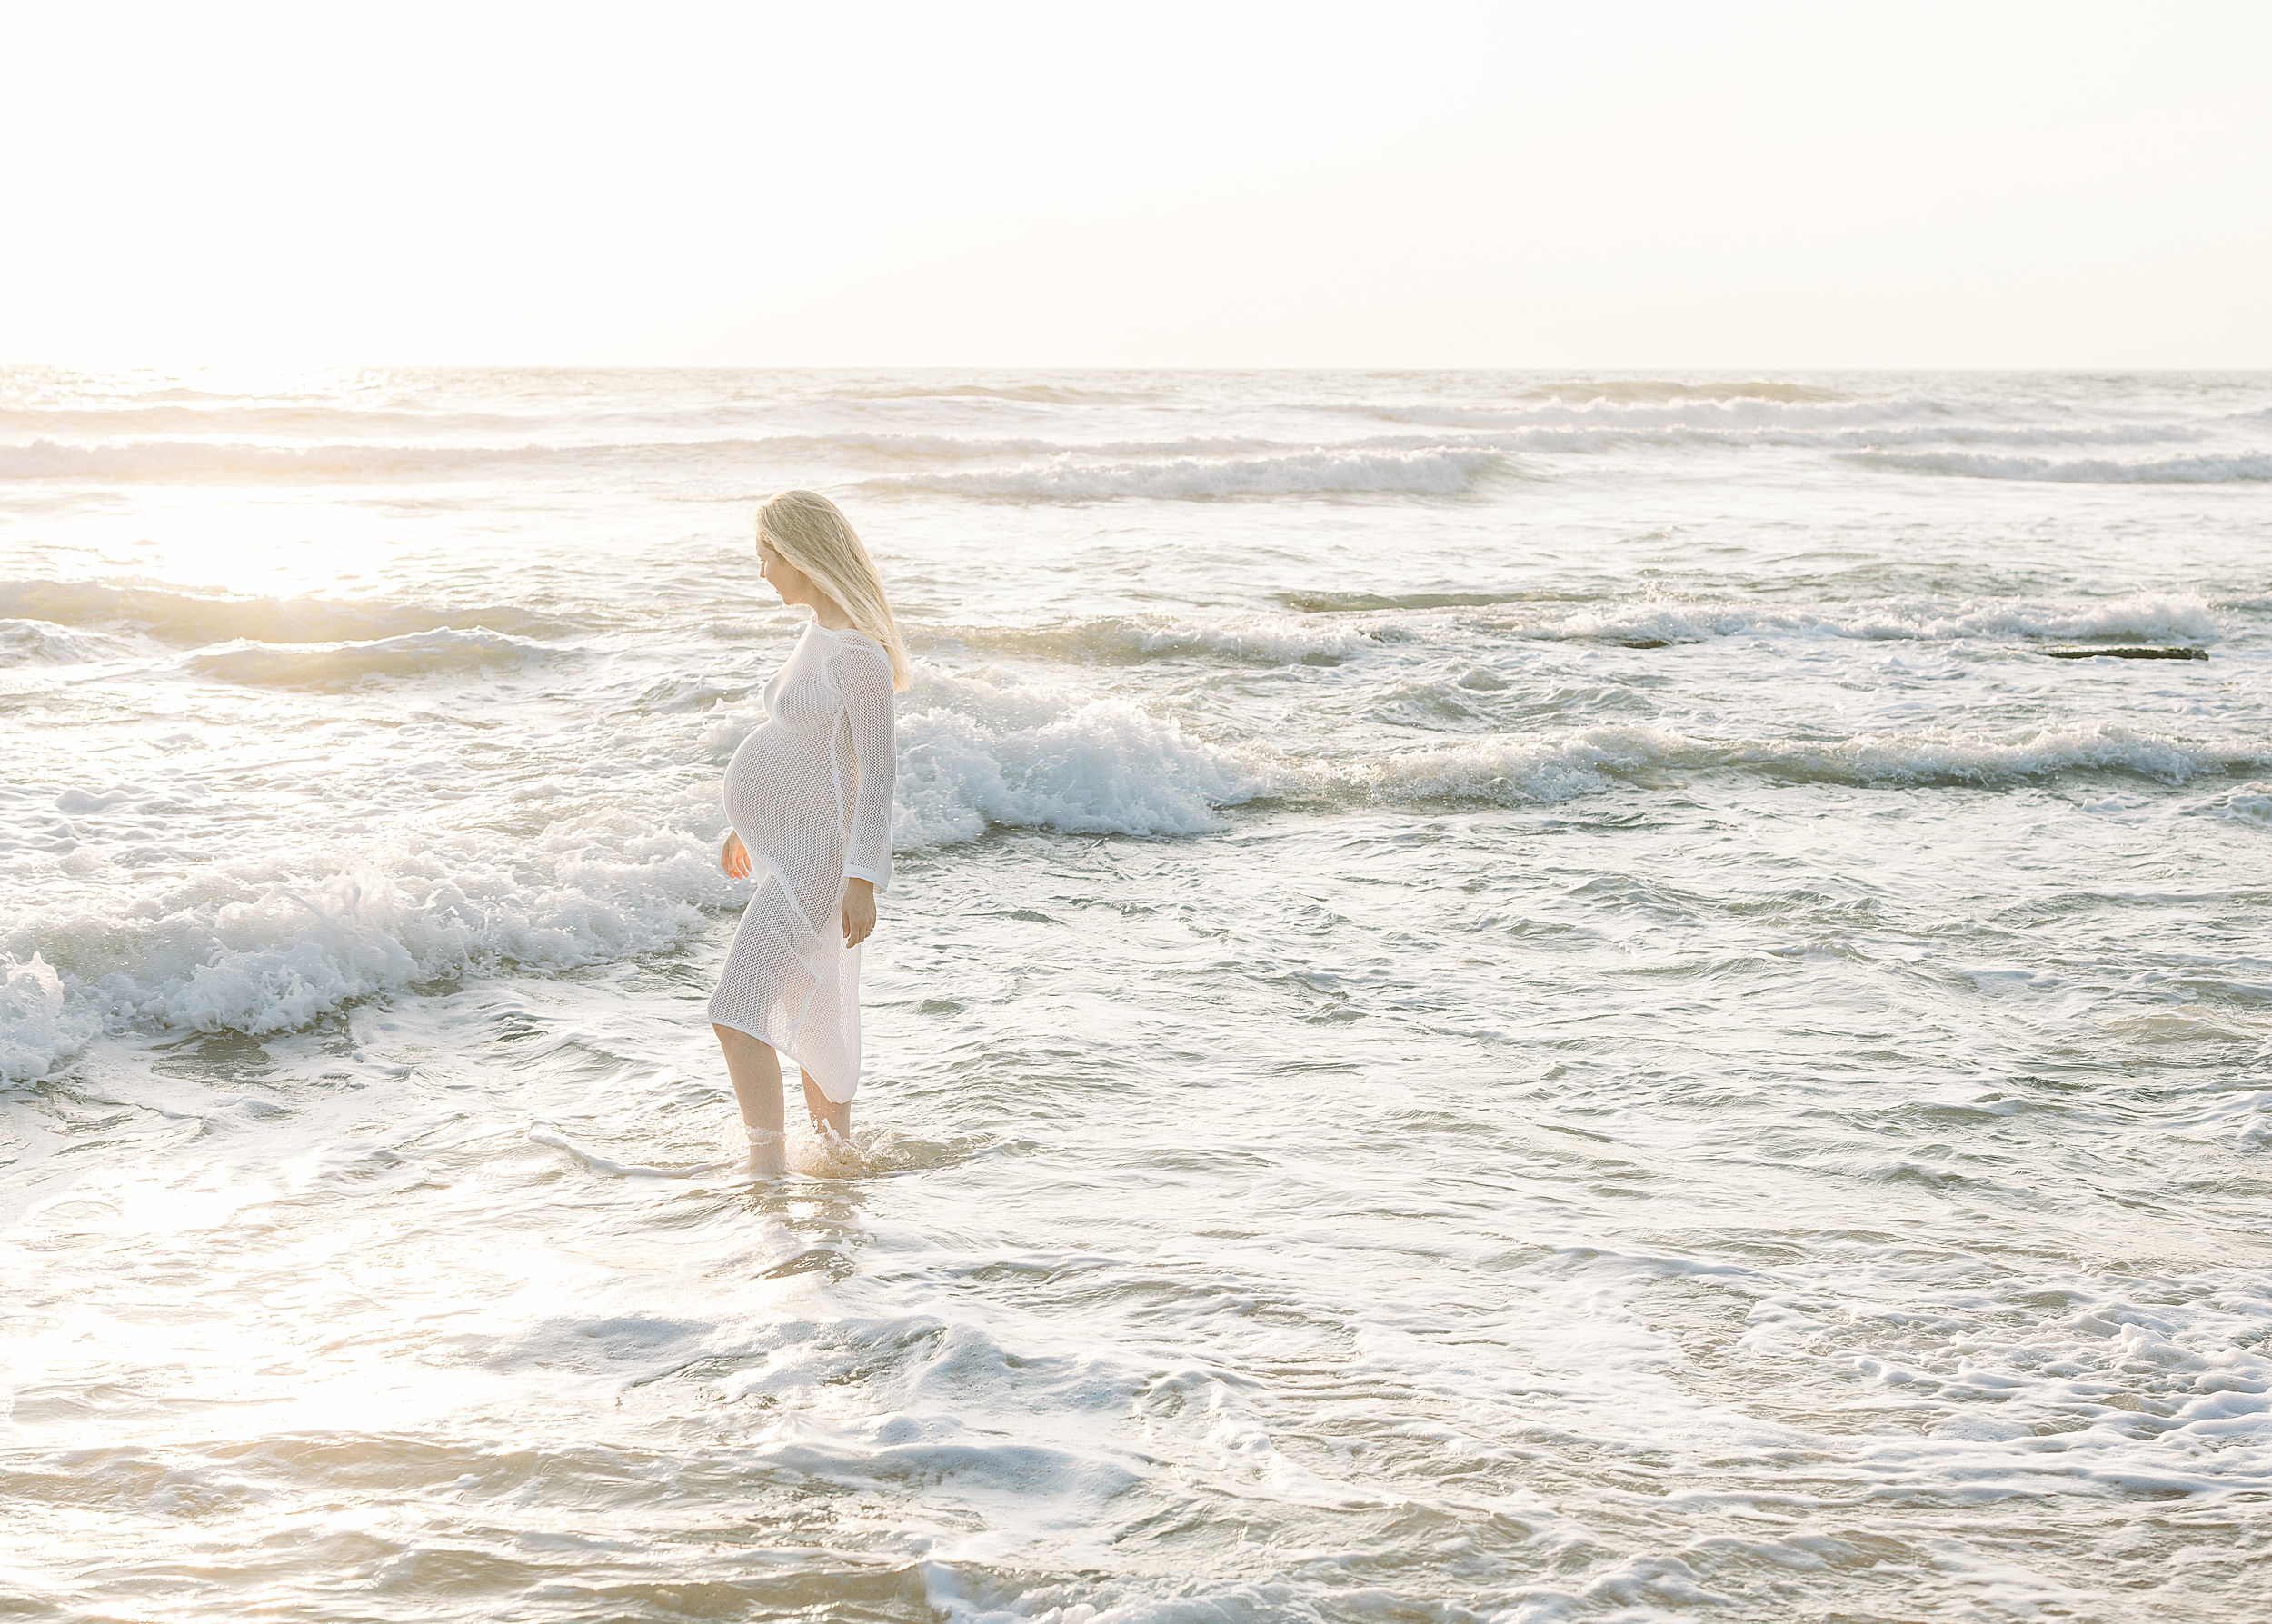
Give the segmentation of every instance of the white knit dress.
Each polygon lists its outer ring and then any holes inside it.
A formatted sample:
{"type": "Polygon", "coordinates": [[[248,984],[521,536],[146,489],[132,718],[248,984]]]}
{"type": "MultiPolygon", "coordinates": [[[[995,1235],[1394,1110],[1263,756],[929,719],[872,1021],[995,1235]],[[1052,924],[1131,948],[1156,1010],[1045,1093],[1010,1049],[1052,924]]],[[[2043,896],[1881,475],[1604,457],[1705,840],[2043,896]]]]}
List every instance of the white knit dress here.
{"type": "Polygon", "coordinates": [[[810,1074],[832,1101],[850,1101],[858,1090],[861,1052],[858,1003],[859,949],[844,947],[839,904],[843,879],[860,876],[885,891],[892,876],[891,828],[896,768],[892,669],[883,647],[862,632],[832,630],[813,622],[762,692],[766,720],[740,744],[724,774],[724,809],[752,861],[756,890],[738,926],[708,1011],[711,1021],[762,1040],[810,1074]]]}

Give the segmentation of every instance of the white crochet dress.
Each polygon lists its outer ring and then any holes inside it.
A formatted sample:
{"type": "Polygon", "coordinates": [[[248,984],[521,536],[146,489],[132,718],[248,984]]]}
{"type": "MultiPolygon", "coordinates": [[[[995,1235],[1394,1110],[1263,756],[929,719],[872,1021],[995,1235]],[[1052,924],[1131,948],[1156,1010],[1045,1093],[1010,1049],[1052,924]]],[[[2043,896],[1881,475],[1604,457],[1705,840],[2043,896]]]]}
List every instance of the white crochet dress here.
{"type": "Polygon", "coordinates": [[[878,643],[859,631],[832,631],[813,622],[762,692],[767,719],[738,747],[725,772],[723,808],[752,858],[756,888],[734,935],[708,1011],[710,1020],[762,1040],[810,1074],[832,1101],[849,1101],[858,1091],[861,1049],[858,1001],[859,949],[845,949],[840,914],[842,882],[848,876],[865,878],[885,891],[892,875],[891,829],[896,767],[892,673],[889,656],[878,643]]]}

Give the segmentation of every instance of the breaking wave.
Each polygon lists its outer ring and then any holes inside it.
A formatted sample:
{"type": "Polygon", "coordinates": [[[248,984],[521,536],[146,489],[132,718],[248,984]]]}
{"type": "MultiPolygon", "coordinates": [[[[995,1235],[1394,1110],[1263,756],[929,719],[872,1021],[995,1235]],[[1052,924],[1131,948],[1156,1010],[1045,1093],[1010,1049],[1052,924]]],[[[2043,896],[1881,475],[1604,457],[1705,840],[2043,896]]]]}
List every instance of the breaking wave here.
{"type": "Polygon", "coordinates": [[[1552,641],[1591,640],[1617,643],[1685,643],[1766,632],[1787,632],[1858,640],[1938,642],[1968,639],[2054,640],[2124,640],[2193,643],[2215,642],[2222,633],[2206,604],[2191,595],[2134,594],[2094,603],[2063,605],[2002,600],[1987,601],[1908,597],[1821,609],[1783,609],[1758,603],[1644,601],[1538,610],[1489,611],[1471,619],[1511,637],[1552,641]]]}
{"type": "MultiPolygon", "coordinates": [[[[1221,809],[1251,799],[1268,786],[1243,752],[1197,738],[1174,719],[1115,697],[1080,694],[1003,671],[956,675],[920,662],[916,685],[900,699],[894,847],[910,851],[968,842],[996,826],[1091,834],[1187,835],[1221,828],[1221,809]]],[[[755,723],[753,713],[722,707],[703,743],[722,760],[755,723]]]]}
{"type": "MultiPolygon", "coordinates": [[[[557,783],[466,784],[453,805],[463,822],[441,833],[415,822],[343,846],[323,837],[293,842],[217,813],[196,832],[236,855],[185,857],[187,874],[106,871],[95,883],[75,863],[106,846],[160,838],[184,845],[184,784],[72,785],[53,795],[56,836],[11,850],[9,862],[78,879],[53,901],[0,922],[0,1064],[14,1078],[45,1076],[108,1029],[231,1031],[257,1034],[303,1028],[361,1001],[521,969],[562,970],[680,948],[748,893],[719,872],[717,767],[755,719],[744,709],[720,707],[676,791],[564,795],[557,783]],[[554,803],[567,810],[532,832],[499,839],[495,827],[554,803]]],[[[951,676],[927,666],[902,702],[894,844],[906,852],[970,842],[998,827],[1099,834],[1194,835],[1223,827],[1223,811],[1266,787],[1241,755],[1191,735],[1176,721],[1122,701],[1032,684],[951,676]]]]}
{"type": "Polygon", "coordinates": [[[1041,626],[942,626],[906,629],[919,642],[974,650],[1103,664],[1126,664],[1173,657],[1208,657],[1268,664],[1333,663],[1407,637],[1401,628],[1259,614],[1237,616],[1217,622],[1200,622],[1167,614],[1106,617],[1041,626]]]}
{"type": "Polygon", "coordinates": [[[61,904],[13,922],[0,938],[0,1065],[12,1079],[47,1075],[104,1031],[130,1028],[266,1033],[303,1028],[357,1001],[514,967],[568,968],[669,948],[708,923],[703,906],[725,900],[708,833],[604,812],[562,821],[507,846],[473,834],[378,841],[371,856],[349,859],[320,846],[202,868],[191,884],[108,889],[77,905],[61,904]]]}
{"type": "Polygon", "coordinates": [[[288,599],[211,596],[138,584],[114,585],[92,582],[22,581],[0,583],[0,614],[39,620],[65,626],[126,624],[169,643],[199,645],[240,640],[280,643],[365,641],[439,631],[456,625],[477,625],[509,635],[557,636],[576,629],[572,622],[513,605],[452,606],[334,599],[288,599]]]}
{"type": "Polygon", "coordinates": [[[1777,782],[1839,783],[1860,787],[2008,785],[2076,772],[2111,772],[2177,785],[2205,776],[2247,772],[2272,763],[2272,741],[2200,742],[2137,733],[2119,727],[2041,731],[2027,737],[1996,740],[1944,731],[1867,734],[1833,742],[1705,740],[1652,727],[1590,728],[1564,735],[1481,739],[1325,768],[1295,769],[1290,781],[1317,794],[1353,792],[1374,801],[1466,800],[1518,803],[1559,802],[1599,792],[1619,782],[1660,782],[1665,772],[1742,772],[1777,782]]]}
{"type": "Polygon", "coordinates": [[[119,652],[114,640],[35,619],[0,619],[0,667],[25,664],[72,664],[86,663],[119,652]]]}
{"type": "MultiPolygon", "coordinates": [[[[721,707],[699,741],[703,762],[683,790],[572,803],[533,833],[500,841],[486,822],[555,798],[542,785],[515,787],[490,814],[459,801],[464,828],[442,834],[407,825],[345,850],[322,841],[279,848],[269,836],[234,860],[196,860],[188,874],[87,883],[0,928],[0,1069],[13,1079],[47,1075],[107,1029],[280,1031],[307,1026],[356,1001],[518,969],[563,969],[683,948],[747,893],[718,872],[715,765],[753,722],[745,709],[721,707]]],[[[1737,772],[1766,781],[1882,787],[2011,785],[2078,772],[2122,773],[2169,785],[2272,767],[2272,741],[2204,742],[2099,727],[1998,739],[1944,732],[1868,734],[1821,742],[1703,738],[1643,725],[1479,737],[1428,749],[1329,756],[1205,737],[1171,713],[1011,677],[954,676],[925,664],[903,702],[894,845],[909,854],[972,841],[1001,828],[1104,835],[1194,836],[1221,830],[1231,809],[1252,802],[1391,808],[1435,803],[1552,804],[1626,786],[1663,787],[1669,775],[1737,772]]],[[[73,837],[24,861],[69,865],[73,842],[149,827],[180,792],[165,788],[70,787],[55,801],[73,837]]],[[[2262,819],[2261,784],[2251,782],[2212,811],[2244,822],[2262,819]]]]}
{"type": "Polygon", "coordinates": [[[374,678],[406,679],[469,674],[480,671],[537,663],[560,651],[478,628],[465,631],[439,630],[373,642],[320,647],[249,643],[193,654],[186,663],[198,674],[234,683],[288,688],[340,689],[374,678]]]}
{"type": "Polygon", "coordinates": [[[2094,483],[2226,483],[2272,480],[2272,454],[2202,455],[2130,463],[2095,459],[2059,461],[2039,457],[1993,456],[1949,452],[1909,453],[1856,453],[1848,459],[1860,465],[1888,470],[1985,479],[2094,483]]]}
{"type": "MultiPolygon", "coordinates": [[[[464,473],[512,458],[515,453],[497,448],[357,444],[271,445],[177,440],[76,444],[41,439],[28,444],[0,447],[0,478],[133,480],[229,483],[247,477],[311,480],[350,480],[464,473]]],[[[536,455],[560,454],[529,447],[536,455]]]]}
{"type": "MultiPolygon", "coordinates": [[[[2248,452],[2128,463],[1993,454],[1978,449],[2153,445],[2206,439],[2201,426],[2164,422],[1982,421],[1935,402],[1701,397],[1628,401],[1526,401],[1501,406],[1318,405],[1346,431],[1307,441],[1235,433],[1155,439],[902,432],[866,426],[833,433],[721,435],[716,423],[653,422],[615,425],[631,437],[479,443],[321,439],[254,441],[164,437],[85,442],[47,437],[0,446],[0,479],[201,483],[375,483],[587,474],[598,467],[635,474],[826,467],[868,473],[864,488],[1024,501],[1289,495],[1348,493],[1455,495],[1518,456],[1587,455],[1628,449],[1781,448],[1842,453],[1867,467],[1994,478],[2190,483],[2271,477],[2265,454],[2248,452]],[[1405,433],[1346,433],[1362,423],[1408,427],[1405,433]]],[[[541,425],[484,422],[460,426],[528,435],[541,425]]]]}
{"type": "Polygon", "coordinates": [[[1159,462],[1092,462],[1068,455],[1046,463],[1009,469],[882,476],[862,483],[871,491],[935,493],[1001,501],[1105,501],[1127,498],[1181,500],[1298,495],[1391,494],[1452,496],[1466,494],[1485,475],[1512,467],[1503,453],[1488,449],[1342,450],[1319,448],[1293,453],[1235,458],[1179,457],[1159,462]]]}

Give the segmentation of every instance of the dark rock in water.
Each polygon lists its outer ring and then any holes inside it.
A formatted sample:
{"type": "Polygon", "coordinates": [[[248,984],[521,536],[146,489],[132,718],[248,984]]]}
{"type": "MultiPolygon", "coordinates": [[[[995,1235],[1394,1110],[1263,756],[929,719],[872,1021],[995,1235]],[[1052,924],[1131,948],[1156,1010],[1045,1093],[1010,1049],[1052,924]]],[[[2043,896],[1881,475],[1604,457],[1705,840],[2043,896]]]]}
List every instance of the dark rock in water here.
{"type": "Polygon", "coordinates": [[[2053,659],[2078,660],[2103,657],[2139,660],[2207,660],[2207,650],[2187,647],[2155,647],[2133,646],[2043,651],[2053,659]]]}
{"type": "Polygon", "coordinates": [[[1668,640],[1636,639],[1634,640],[1619,640],[1619,645],[1631,649],[1650,650],[1671,646],[1668,640]]]}

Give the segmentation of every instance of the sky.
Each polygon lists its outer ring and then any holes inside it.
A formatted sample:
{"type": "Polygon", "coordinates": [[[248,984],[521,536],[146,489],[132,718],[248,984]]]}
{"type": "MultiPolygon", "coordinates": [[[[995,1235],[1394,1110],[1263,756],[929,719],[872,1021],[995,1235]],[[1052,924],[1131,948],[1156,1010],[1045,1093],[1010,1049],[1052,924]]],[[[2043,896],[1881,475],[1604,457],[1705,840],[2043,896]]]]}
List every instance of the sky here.
{"type": "Polygon", "coordinates": [[[2262,0],[1659,2],[1639,0],[951,4],[127,5],[0,0],[0,362],[78,365],[321,364],[2137,369],[2272,368],[2272,6],[2262,0]]]}

